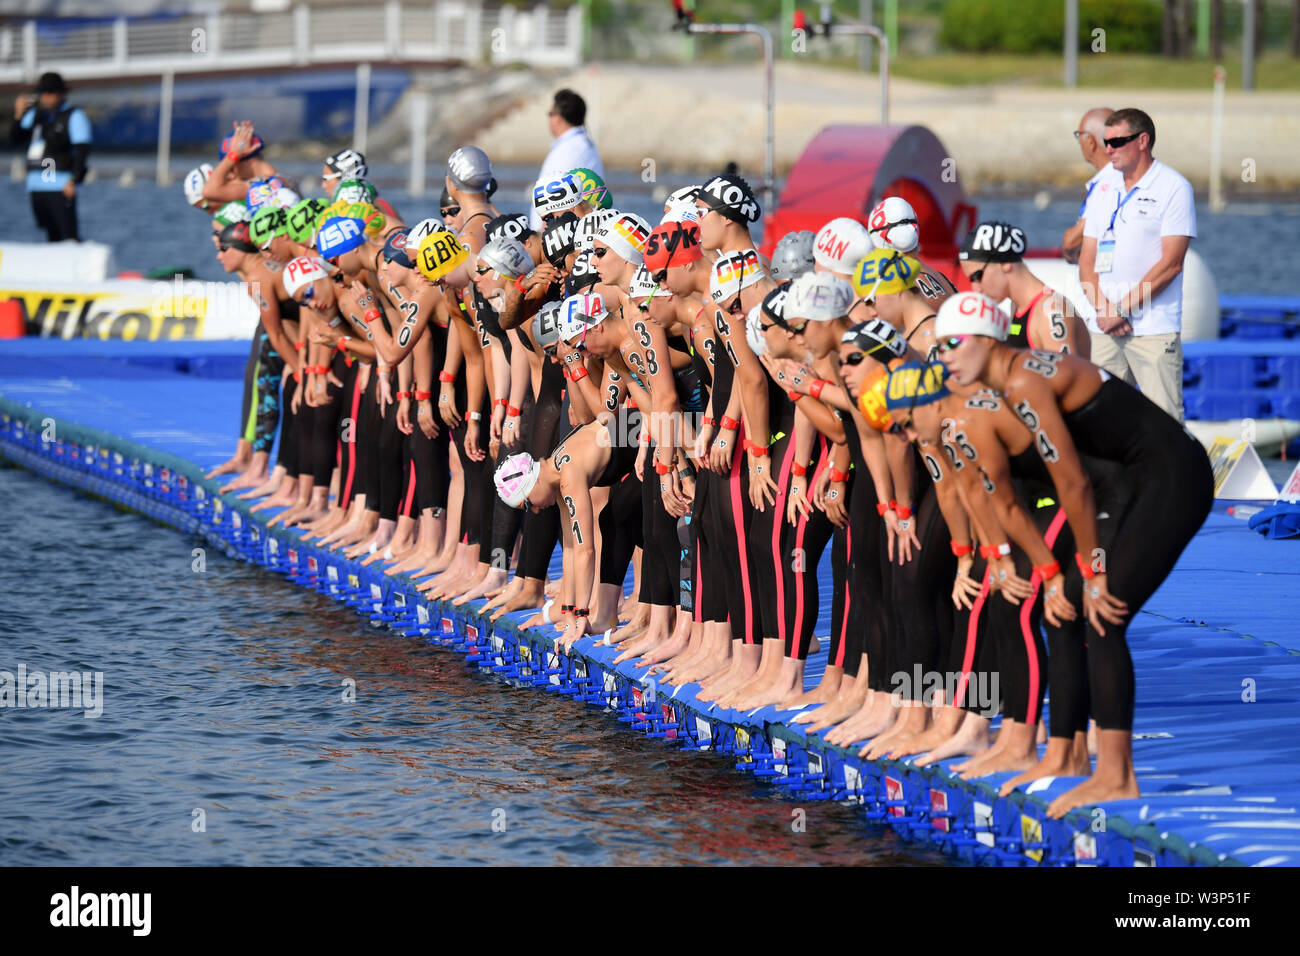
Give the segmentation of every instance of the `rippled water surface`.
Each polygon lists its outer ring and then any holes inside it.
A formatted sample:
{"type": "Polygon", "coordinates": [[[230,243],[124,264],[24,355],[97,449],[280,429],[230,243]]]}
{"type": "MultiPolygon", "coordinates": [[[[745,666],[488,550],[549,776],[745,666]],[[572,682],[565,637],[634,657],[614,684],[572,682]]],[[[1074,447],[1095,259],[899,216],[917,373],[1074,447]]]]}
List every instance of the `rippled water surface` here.
{"type": "Polygon", "coordinates": [[[200,541],[13,468],[0,468],[0,671],[101,671],[103,675],[103,716],[88,720],[81,711],[0,708],[0,864],[617,864],[706,863],[891,865],[943,862],[871,827],[848,806],[787,802],[719,756],[671,750],[580,704],[478,676],[457,655],[365,626],[353,612],[269,573],[207,550],[205,572],[191,570],[200,541]],[[806,833],[792,833],[792,810],[806,810],[806,833]],[[342,700],[348,678],[356,682],[356,702],[342,700]],[[194,832],[195,810],[203,810],[207,832],[194,832]]]}

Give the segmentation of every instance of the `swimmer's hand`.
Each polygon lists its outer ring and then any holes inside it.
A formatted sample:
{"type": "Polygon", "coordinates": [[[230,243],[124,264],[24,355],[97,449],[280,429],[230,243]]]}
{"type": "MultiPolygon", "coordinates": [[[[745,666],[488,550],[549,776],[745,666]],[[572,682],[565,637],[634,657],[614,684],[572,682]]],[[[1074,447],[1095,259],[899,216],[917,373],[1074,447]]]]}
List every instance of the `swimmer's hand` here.
{"type": "Polygon", "coordinates": [[[970,574],[974,560],[971,555],[966,555],[958,559],[957,569],[952,594],[953,604],[959,609],[971,609],[982,588],[981,582],[975,580],[970,574]]]}
{"type": "Polygon", "coordinates": [[[1053,577],[1043,582],[1044,604],[1044,617],[1049,625],[1056,627],[1062,627],[1064,622],[1076,620],[1077,611],[1065,596],[1065,574],[1059,573],[1053,577]]]}
{"type": "Polygon", "coordinates": [[[1110,593],[1106,574],[1098,573],[1093,578],[1084,580],[1084,609],[1089,621],[1098,634],[1104,636],[1103,621],[1115,625],[1121,625],[1128,613],[1127,604],[1110,593]]]}
{"type": "Polygon", "coordinates": [[[1022,600],[1028,598],[1032,592],[1031,583],[1017,575],[1014,562],[1009,555],[990,561],[990,590],[1000,590],[1005,600],[1014,605],[1019,605],[1022,600]]]}

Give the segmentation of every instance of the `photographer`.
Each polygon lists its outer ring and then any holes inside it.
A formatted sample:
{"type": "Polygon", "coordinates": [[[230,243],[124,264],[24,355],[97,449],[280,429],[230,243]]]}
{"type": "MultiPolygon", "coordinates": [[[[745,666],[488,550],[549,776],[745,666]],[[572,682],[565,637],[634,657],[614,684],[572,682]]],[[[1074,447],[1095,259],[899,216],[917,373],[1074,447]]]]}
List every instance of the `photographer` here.
{"type": "Polygon", "coordinates": [[[39,227],[46,231],[51,242],[69,239],[80,242],[76,210],[76,192],[87,171],[86,162],[92,137],[91,125],[83,110],[65,105],[67,86],[59,73],[47,72],[40,77],[35,105],[30,97],[21,94],[15,99],[14,120],[10,130],[10,142],[27,147],[27,185],[35,218],[39,227]]]}

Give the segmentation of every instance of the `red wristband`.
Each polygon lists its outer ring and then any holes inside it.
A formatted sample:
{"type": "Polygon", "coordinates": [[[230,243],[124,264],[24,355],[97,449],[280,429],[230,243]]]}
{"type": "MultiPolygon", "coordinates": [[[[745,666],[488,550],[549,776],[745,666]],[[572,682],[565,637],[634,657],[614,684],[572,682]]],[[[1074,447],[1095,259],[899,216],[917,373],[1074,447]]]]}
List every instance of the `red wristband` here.
{"type": "Polygon", "coordinates": [[[654,465],[655,472],[660,475],[666,475],[671,469],[671,465],[656,461],[654,465]]]}
{"type": "Polygon", "coordinates": [[[1033,570],[1037,573],[1043,582],[1060,574],[1060,566],[1059,561],[1054,561],[1048,565],[1038,566],[1034,566],[1033,570]]]}
{"type": "Polygon", "coordinates": [[[747,439],[744,443],[745,450],[753,454],[758,457],[762,457],[768,455],[769,451],[769,446],[754,442],[747,439]]]}
{"type": "Polygon", "coordinates": [[[828,380],[817,379],[811,383],[808,394],[815,399],[820,399],[821,393],[825,386],[829,384],[828,380]]]}
{"type": "Polygon", "coordinates": [[[806,396],[804,394],[792,389],[787,392],[787,396],[790,401],[796,402],[806,396]]]}
{"type": "Polygon", "coordinates": [[[576,383],[588,375],[588,371],[585,366],[579,365],[569,373],[569,377],[570,381],[576,383]]]}
{"type": "Polygon", "coordinates": [[[238,151],[231,150],[225,154],[225,158],[235,163],[239,162],[241,159],[241,155],[238,151]]]}
{"type": "Polygon", "coordinates": [[[725,430],[735,430],[739,429],[741,422],[740,420],[731,418],[724,414],[719,421],[720,427],[725,430]]]}
{"type": "Polygon", "coordinates": [[[838,471],[834,466],[831,466],[829,474],[829,480],[833,483],[838,483],[847,481],[850,473],[838,471]]]}
{"type": "Polygon", "coordinates": [[[526,276],[519,276],[515,281],[515,286],[518,291],[522,294],[526,293],[526,289],[524,288],[522,284],[526,276]]]}
{"type": "Polygon", "coordinates": [[[433,391],[423,391],[416,388],[413,392],[413,398],[418,402],[432,399],[433,391]]]}
{"type": "Polygon", "coordinates": [[[345,336],[341,336],[336,344],[336,347],[339,352],[346,354],[348,351],[348,345],[349,339],[345,336]]]}
{"type": "Polygon", "coordinates": [[[507,413],[508,417],[519,417],[521,413],[521,410],[507,404],[507,413]]]}
{"type": "Polygon", "coordinates": [[[407,391],[399,391],[395,394],[398,401],[407,399],[411,397],[411,392],[407,391]]]}
{"type": "Polygon", "coordinates": [[[806,476],[807,468],[803,465],[794,462],[791,467],[792,473],[796,476],[806,476]]]}
{"type": "Polygon", "coordinates": [[[897,505],[891,501],[891,505],[900,520],[905,520],[911,517],[912,511],[910,507],[897,505]]]}
{"type": "Polygon", "coordinates": [[[508,407],[508,399],[505,398],[493,399],[493,406],[504,406],[508,407]]]}
{"type": "Polygon", "coordinates": [[[949,543],[953,555],[957,557],[962,557],[969,554],[973,551],[973,547],[969,544],[959,544],[954,541],[949,543]]]}
{"type": "MultiPolygon", "coordinates": [[[[890,505],[887,503],[878,503],[876,507],[879,516],[882,517],[890,510],[890,505]]],[[[834,473],[834,469],[832,469],[832,478],[834,473]]]]}
{"type": "Polygon", "coordinates": [[[301,341],[295,341],[294,346],[295,350],[301,350],[305,348],[306,344],[305,340],[301,341]]]}
{"type": "Polygon", "coordinates": [[[1083,578],[1088,579],[1095,577],[1097,573],[1085,560],[1082,555],[1076,552],[1075,556],[1077,565],[1083,578]]]}
{"type": "Polygon", "coordinates": [[[714,419],[707,416],[703,416],[701,420],[701,427],[713,427],[716,423],[714,419]]]}
{"type": "Polygon", "coordinates": [[[453,383],[457,380],[455,375],[446,371],[440,371],[438,377],[440,383],[453,383]]]}
{"type": "Polygon", "coordinates": [[[299,372],[295,371],[292,373],[294,379],[296,383],[301,384],[301,377],[299,372]]]}

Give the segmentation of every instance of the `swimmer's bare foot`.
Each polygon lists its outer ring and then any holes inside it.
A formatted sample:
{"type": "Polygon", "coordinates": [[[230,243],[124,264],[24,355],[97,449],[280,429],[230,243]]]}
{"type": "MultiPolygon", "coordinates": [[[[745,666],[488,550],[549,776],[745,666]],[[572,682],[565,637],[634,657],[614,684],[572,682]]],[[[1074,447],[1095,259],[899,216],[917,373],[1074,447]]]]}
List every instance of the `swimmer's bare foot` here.
{"type": "Polygon", "coordinates": [[[944,706],[936,716],[931,726],[922,733],[911,736],[905,741],[897,741],[888,756],[892,759],[899,759],[916,754],[926,754],[955,734],[965,716],[965,711],[960,708],[944,706]]]}
{"type": "Polygon", "coordinates": [[[253,489],[246,491],[238,496],[242,500],[249,500],[274,494],[282,484],[284,479],[282,472],[277,469],[265,482],[253,489]]]}
{"type": "Polygon", "coordinates": [[[499,608],[517,594],[523,587],[524,579],[516,575],[504,586],[496,589],[488,596],[488,600],[481,609],[483,613],[499,608]]]}
{"type": "Polygon", "coordinates": [[[899,713],[898,701],[889,693],[880,691],[871,693],[868,701],[861,710],[826,734],[825,739],[829,742],[846,747],[862,740],[873,740],[877,737],[887,733],[895,726],[899,713]]]}
{"type": "Polygon", "coordinates": [[[250,463],[251,459],[251,451],[250,454],[242,457],[238,454],[225,462],[217,466],[211,470],[205,475],[205,479],[209,480],[223,475],[242,471],[246,469],[250,463]]]}
{"type": "Polygon", "coordinates": [[[793,709],[829,703],[837,694],[843,675],[842,669],[830,664],[818,685],[807,691],[800,689],[780,702],[780,706],[784,709],[793,709]]]}
{"type": "Polygon", "coordinates": [[[452,601],[453,606],[462,606],[471,601],[483,599],[488,592],[497,590],[505,584],[507,577],[507,571],[484,566],[475,575],[468,588],[452,601]]]}
{"type": "Polygon", "coordinates": [[[1054,800],[1049,806],[1047,813],[1050,818],[1059,818],[1076,808],[1112,801],[1137,798],[1140,792],[1132,766],[1131,743],[1131,731],[1100,729],[1097,734],[1098,750],[1096,769],[1091,777],[1054,800]]]}
{"type": "Polygon", "coordinates": [[[250,469],[244,472],[238,477],[221,487],[219,493],[223,494],[258,487],[267,481],[268,475],[265,469],[250,469]]]}
{"type": "Polygon", "coordinates": [[[960,756],[972,756],[985,752],[989,747],[989,720],[976,714],[968,713],[959,726],[957,732],[931,750],[914,761],[914,766],[925,767],[940,761],[960,756]]]}
{"type": "Polygon", "coordinates": [[[1089,776],[1092,771],[1091,763],[1087,756],[1084,735],[1080,732],[1077,743],[1067,738],[1049,737],[1046,750],[1041,760],[1027,770],[1003,784],[998,795],[1005,797],[1018,788],[1036,780],[1048,777],[1073,776],[1089,776]]]}
{"type": "Polygon", "coordinates": [[[543,603],[543,589],[538,581],[526,580],[522,588],[504,602],[492,616],[494,621],[505,614],[540,607],[543,603]]]}

